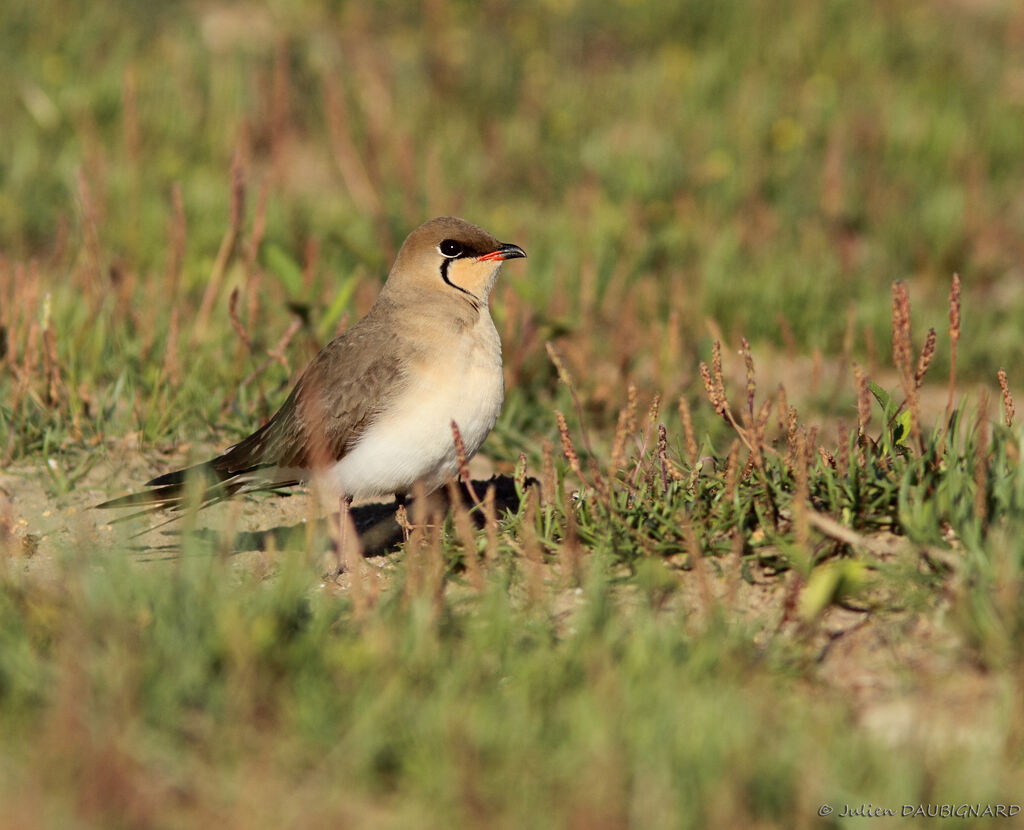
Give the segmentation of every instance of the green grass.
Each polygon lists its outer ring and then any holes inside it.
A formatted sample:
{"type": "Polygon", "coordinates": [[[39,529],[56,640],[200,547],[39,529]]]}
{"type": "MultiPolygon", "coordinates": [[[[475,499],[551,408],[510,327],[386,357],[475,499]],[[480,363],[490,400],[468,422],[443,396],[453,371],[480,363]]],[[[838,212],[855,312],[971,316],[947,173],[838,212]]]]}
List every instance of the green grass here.
{"type": "Polygon", "coordinates": [[[0,13],[0,117],[6,149],[0,162],[0,770],[4,822],[27,827],[441,827],[853,827],[842,806],[1013,803],[1024,768],[1024,434],[1000,399],[996,369],[1020,392],[1024,199],[1024,55],[1015,42],[1024,20],[1016,2],[731,3],[550,2],[235,6],[10,2],[0,13]],[[279,406],[295,373],[336,330],[367,310],[403,236],[427,217],[457,213],[526,248],[530,259],[505,270],[492,306],[505,346],[508,400],[484,453],[509,476],[527,459],[519,504],[477,533],[461,509],[337,582],[321,578],[331,539],[304,529],[261,553],[235,551],[234,529],[279,509],[271,499],[186,517],[180,539],[110,530],[88,507],[158,471],[243,437],[279,406]],[[905,404],[915,366],[891,363],[892,283],[900,279],[913,297],[912,364],[930,327],[939,344],[924,383],[905,404]],[[945,381],[953,364],[947,294],[954,271],[964,284],[953,420],[947,427],[945,381]],[[700,361],[728,394],[732,422],[703,393],[700,361]],[[744,387],[743,335],[758,366],[744,387]],[[852,362],[878,385],[857,384],[852,362]]]}

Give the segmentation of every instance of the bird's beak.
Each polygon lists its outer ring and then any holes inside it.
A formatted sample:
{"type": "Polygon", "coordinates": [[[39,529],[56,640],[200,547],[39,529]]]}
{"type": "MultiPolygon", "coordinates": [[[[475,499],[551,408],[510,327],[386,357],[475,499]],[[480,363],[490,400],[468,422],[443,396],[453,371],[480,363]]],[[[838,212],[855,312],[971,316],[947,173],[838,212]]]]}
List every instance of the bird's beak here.
{"type": "Polygon", "coordinates": [[[523,249],[516,245],[507,243],[501,243],[497,249],[491,252],[482,255],[478,257],[478,261],[502,261],[515,258],[525,258],[527,255],[523,249]]]}

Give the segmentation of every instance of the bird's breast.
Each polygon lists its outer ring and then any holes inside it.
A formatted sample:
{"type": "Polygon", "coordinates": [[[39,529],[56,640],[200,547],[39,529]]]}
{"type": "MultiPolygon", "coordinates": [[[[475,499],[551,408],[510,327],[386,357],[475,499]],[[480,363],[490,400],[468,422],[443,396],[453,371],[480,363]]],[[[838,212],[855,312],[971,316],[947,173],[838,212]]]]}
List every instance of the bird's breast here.
{"type": "Polygon", "coordinates": [[[500,339],[486,310],[472,326],[433,332],[430,342],[423,340],[411,353],[405,373],[407,384],[401,395],[394,399],[332,470],[330,475],[341,492],[358,497],[381,496],[396,492],[408,492],[416,481],[422,481],[428,490],[438,486],[456,472],[457,464],[451,421],[456,421],[469,458],[477,451],[496,422],[504,397],[500,339]]]}

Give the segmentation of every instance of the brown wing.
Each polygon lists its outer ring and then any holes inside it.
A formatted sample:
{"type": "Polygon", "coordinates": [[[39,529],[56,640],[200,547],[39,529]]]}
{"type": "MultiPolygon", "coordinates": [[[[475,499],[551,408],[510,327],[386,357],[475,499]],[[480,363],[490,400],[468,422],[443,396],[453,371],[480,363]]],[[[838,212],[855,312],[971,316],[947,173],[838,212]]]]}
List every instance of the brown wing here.
{"type": "Polygon", "coordinates": [[[375,418],[404,387],[406,381],[394,336],[385,336],[369,317],[324,347],[311,362],[282,406],[267,424],[211,462],[221,476],[230,476],[259,467],[270,467],[311,469],[328,465],[342,458],[375,418]]]}
{"type": "Polygon", "coordinates": [[[202,499],[204,503],[220,500],[240,491],[265,489],[299,483],[297,478],[282,478],[273,468],[308,470],[328,465],[343,457],[378,415],[408,384],[400,357],[403,347],[389,318],[392,309],[380,299],[370,313],[355,326],[332,341],[315,356],[278,412],[262,427],[209,462],[165,474],[146,482],[149,489],[102,503],[99,508],[152,504],[174,508],[182,503],[186,478],[201,475],[207,480],[202,499]]]}

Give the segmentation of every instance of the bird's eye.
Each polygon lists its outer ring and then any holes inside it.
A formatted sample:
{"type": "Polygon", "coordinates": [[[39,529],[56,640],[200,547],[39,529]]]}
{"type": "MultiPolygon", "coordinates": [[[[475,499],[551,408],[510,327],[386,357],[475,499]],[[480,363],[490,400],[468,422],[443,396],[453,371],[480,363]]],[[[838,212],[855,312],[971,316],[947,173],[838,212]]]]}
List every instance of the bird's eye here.
{"type": "Polygon", "coordinates": [[[442,255],[448,258],[454,258],[462,255],[463,251],[461,244],[453,240],[448,239],[441,242],[439,246],[439,250],[442,255]]]}

